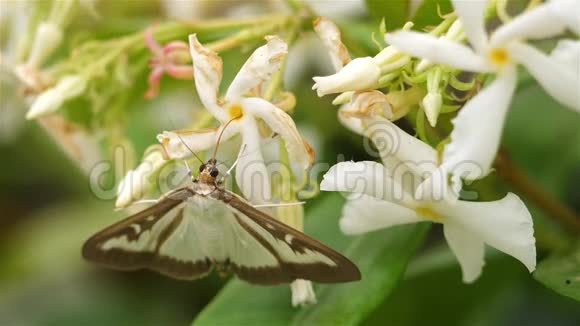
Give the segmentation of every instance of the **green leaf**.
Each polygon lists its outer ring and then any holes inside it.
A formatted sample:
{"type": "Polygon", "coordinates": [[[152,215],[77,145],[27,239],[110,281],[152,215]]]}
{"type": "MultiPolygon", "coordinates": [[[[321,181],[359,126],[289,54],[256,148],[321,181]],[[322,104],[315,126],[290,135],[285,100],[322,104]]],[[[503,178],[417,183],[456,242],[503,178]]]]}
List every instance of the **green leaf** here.
{"type": "Polygon", "coordinates": [[[549,288],[560,294],[574,299],[580,302],[580,242],[574,246],[574,247],[567,251],[554,255],[543,261],[539,264],[534,274],[534,278],[549,288]]]}
{"type": "Polygon", "coordinates": [[[366,0],[366,5],[370,14],[374,17],[380,20],[385,19],[385,23],[388,31],[391,31],[402,27],[406,21],[408,10],[408,0],[366,0]]]}
{"type": "Polygon", "coordinates": [[[447,14],[453,12],[452,6],[450,0],[424,0],[420,7],[417,10],[412,20],[415,25],[415,29],[420,29],[424,28],[428,26],[433,26],[439,24],[442,20],[439,16],[438,9],[443,14],[447,14]]]}
{"type": "Polygon", "coordinates": [[[422,242],[429,228],[426,224],[400,226],[354,238],[349,238],[341,234],[338,228],[337,218],[340,214],[344,200],[339,194],[329,194],[322,197],[318,204],[307,211],[306,229],[309,234],[338,250],[354,261],[361,270],[363,280],[353,283],[329,285],[314,285],[319,303],[303,308],[292,308],[291,303],[291,294],[288,286],[266,287],[253,286],[237,280],[231,280],[195,321],[193,325],[249,325],[253,324],[266,325],[314,325],[355,324],[360,322],[382,302],[397,285],[411,256],[422,242]]]}

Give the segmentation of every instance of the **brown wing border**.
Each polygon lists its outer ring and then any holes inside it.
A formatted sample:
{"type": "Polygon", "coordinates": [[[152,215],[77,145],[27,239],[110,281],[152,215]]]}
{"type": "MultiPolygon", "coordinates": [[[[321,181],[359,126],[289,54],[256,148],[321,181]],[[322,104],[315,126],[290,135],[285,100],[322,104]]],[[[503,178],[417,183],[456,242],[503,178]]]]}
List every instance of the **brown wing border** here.
{"type": "MultiPolygon", "coordinates": [[[[100,249],[99,245],[108,239],[125,235],[130,239],[136,239],[139,234],[131,225],[136,224],[141,225],[141,232],[150,229],[164,216],[173,209],[195,194],[190,188],[185,187],[176,190],[166,195],[156,204],[146,209],[124,219],[100,231],[87,240],[82,247],[82,255],[85,259],[109,268],[125,271],[132,271],[146,269],[158,272],[164,275],[178,279],[191,280],[205,276],[212,270],[211,260],[196,262],[179,261],[167,256],[160,255],[156,252],[131,252],[116,248],[105,251],[100,249]]],[[[162,232],[161,236],[167,238],[179,224],[173,221],[162,232]]],[[[183,218],[182,212],[175,217],[178,222],[183,218]]]]}
{"type": "Polygon", "coordinates": [[[323,263],[307,264],[301,264],[283,261],[271,244],[260,236],[238,216],[234,215],[242,227],[259,241],[279,262],[281,268],[271,268],[249,269],[234,265],[231,269],[242,279],[257,284],[271,285],[291,282],[297,279],[303,279],[321,283],[337,283],[357,281],[361,279],[361,274],[357,266],[351,261],[340,253],[309,236],[277,220],[265,213],[255,208],[238,196],[224,189],[219,199],[245,215],[279,240],[284,241],[287,234],[293,237],[291,248],[300,252],[305,249],[315,250],[324,255],[336,263],[336,266],[330,266],[323,263]],[[301,245],[296,248],[296,244],[301,245]]]}

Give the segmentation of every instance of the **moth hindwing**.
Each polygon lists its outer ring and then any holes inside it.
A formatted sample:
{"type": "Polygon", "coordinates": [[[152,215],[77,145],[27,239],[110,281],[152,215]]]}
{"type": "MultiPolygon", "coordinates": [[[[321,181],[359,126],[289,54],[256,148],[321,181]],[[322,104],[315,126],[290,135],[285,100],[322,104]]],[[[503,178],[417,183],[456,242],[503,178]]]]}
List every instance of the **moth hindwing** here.
{"type": "Polygon", "coordinates": [[[256,284],[268,285],[289,283],[297,279],[302,279],[325,283],[347,282],[361,279],[360,272],[352,262],[337,252],[314,239],[280,222],[254,207],[238,196],[221,188],[212,180],[207,182],[202,180],[169,193],[154,205],[107,228],[90,238],[83,247],[83,256],[87,259],[112,268],[123,270],[149,269],[177,279],[196,279],[206,275],[215,267],[219,272],[232,271],[241,279],[256,284]]]}

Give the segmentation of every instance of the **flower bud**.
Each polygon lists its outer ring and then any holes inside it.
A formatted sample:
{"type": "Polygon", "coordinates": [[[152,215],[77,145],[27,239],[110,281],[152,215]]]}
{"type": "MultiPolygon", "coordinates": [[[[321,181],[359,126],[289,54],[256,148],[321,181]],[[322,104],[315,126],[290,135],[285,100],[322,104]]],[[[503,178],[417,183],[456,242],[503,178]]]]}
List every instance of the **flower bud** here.
{"type": "Polygon", "coordinates": [[[159,146],[155,146],[154,149],[149,151],[146,155],[141,164],[135,169],[129,171],[120,183],[118,187],[116,206],[120,208],[126,207],[135,200],[140,199],[143,195],[144,192],[152,186],[151,181],[148,179],[163,166],[167,162],[163,158],[162,152],[159,150],[159,146]]]}
{"type": "Polygon", "coordinates": [[[317,90],[318,96],[323,96],[328,94],[345,92],[346,91],[352,91],[372,89],[377,86],[381,71],[380,67],[379,67],[372,57],[365,57],[363,58],[358,58],[353,60],[344,67],[340,71],[333,75],[322,77],[314,77],[315,84],[312,89],[317,90]]]}
{"type": "Polygon", "coordinates": [[[438,117],[440,113],[442,105],[442,97],[440,93],[429,93],[423,98],[422,102],[424,109],[426,115],[430,125],[434,128],[436,126],[438,117]]]}
{"type": "Polygon", "coordinates": [[[86,80],[78,75],[70,75],[62,78],[56,86],[45,91],[36,98],[26,116],[27,119],[33,119],[55,112],[62,106],[65,101],[76,97],[83,93],[86,88],[86,80]]]}
{"type": "Polygon", "coordinates": [[[29,56],[28,55],[27,65],[36,68],[40,67],[44,62],[58,47],[62,41],[63,37],[63,33],[61,29],[57,24],[50,22],[44,22],[39,24],[36,33],[29,56]]]}
{"type": "Polygon", "coordinates": [[[299,306],[304,306],[308,304],[316,304],[316,297],[311,282],[306,280],[299,279],[291,283],[292,299],[292,304],[294,307],[299,306]]]}

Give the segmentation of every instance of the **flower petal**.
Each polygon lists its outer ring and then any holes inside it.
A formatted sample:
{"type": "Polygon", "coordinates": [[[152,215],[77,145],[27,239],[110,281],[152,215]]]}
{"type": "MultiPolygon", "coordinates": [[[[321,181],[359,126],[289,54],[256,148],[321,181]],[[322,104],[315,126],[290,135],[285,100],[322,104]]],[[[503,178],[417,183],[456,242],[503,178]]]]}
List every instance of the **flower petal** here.
{"type": "Polygon", "coordinates": [[[330,20],[320,16],[318,19],[314,21],[314,29],[322,41],[330,55],[332,63],[336,71],[339,71],[342,67],[350,62],[350,56],[347,49],[341,41],[341,33],[337,26],[330,20]]]}
{"type": "Polygon", "coordinates": [[[580,41],[578,40],[564,39],[559,41],[556,47],[551,51],[550,57],[554,60],[563,65],[568,65],[566,66],[572,67],[571,70],[578,71],[578,75],[580,75],[580,41]]]}
{"type": "Polygon", "coordinates": [[[386,119],[379,117],[365,121],[365,126],[364,135],[372,140],[378,151],[386,169],[391,171],[392,175],[402,177],[407,170],[402,168],[402,164],[412,171],[414,175],[424,177],[425,174],[429,174],[433,172],[437,169],[437,152],[428,145],[415,137],[405,132],[392,122],[386,119]]]}
{"type": "Polygon", "coordinates": [[[241,104],[245,111],[249,112],[250,114],[263,120],[273,131],[281,136],[285,143],[286,148],[292,160],[297,162],[305,169],[312,165],[314,161],[314,153],[310,147],[303,140],[299,133],[293,120],[288,114],[267,101],[260,98],[248,98],[241,101],[241,104]]]}
{"type": "Polygon", "coordinates": [[[238,156],[238,161],[235,174],[236,182],[247,200],[254,204],[262,204],[271,202],[271,188],[270,179],[260,148],[260,137],[258,127],[256,121],[250,117],[243,117],[240,122],[242,130],[242,146],[238,156]]]}
{"type": "MultiPolygon", "coordinates": [[[[164,155],[166,159],[177,159],[188,158],[192,156],[191,150],[196,153],[214,147],[218,136],[221,131],[221,128],[213,128],[215,129],[191,130],[164,131],[162,134],[157,134],[157,139],[161,144],[164,151],[164,155]]],[[[239,128],[238,124],[232,123],[225,130],[221,140],[224,141],[230,138],[238,132],[239,128]]]]}
{"type": "Polygon", "coordinates": [[[522,39],[539,39],[552,37],[560,34],[564,32],[566,25],[564,21],[556,16],[551,7],[552,3],[544,3],[530,11],[517,16],[511,21],[499,27],[490,37],[490,42],[492,46],[502,46],[513,40],[522,39]]]}
{"type": "Polygon", "coordinates": [[[456,257],[461,267],[463,278],[463,282],[467,283],[471,283],[477,279],[481,274],[484,263],[484,253],[485,249],[483,241],[461,227],[450,223],[444,224],[444,235],[451,250],[456,257]]]}
{"type": "Polygon", "coordinates": [[[533,223],[530,213],[524,203],[514,194],[510,193],[500,200],[489,202],[475,202],[459,201],[455,204],[445,208],[449,223],[460,226],[489,245],[518,259],[532,272],[536,265],[536,254],[533,223]]]}
{"type": "Polygon", "coordinates": [[[472,47],[479,53],[484,53],[487,46],[487,35],[485,27],[485,17],[486,9],[490,1],[484,0],[469,1],[463,0],[452,0],[453,6],[463,25],[463,28],[472,47]]]}
{"type": "Polygon", "coordinates": [[[154,67],[148,77],[148,84],[149,86],[144,96],[145,99],[152,99],[158,96],[160,88],[160,84],[164,71],[162,67],[154,67]]]}
{"type": "Polygon", "coordinates": [[[388,201],[400,203],[406,206],[412,206],[413,202],[411,194],[405,191],[399,183],[388,175],[388,171],[379,163],[367,161],[361,162],[342,162],[335,165],[325,174],[320,185],[321,191],[331,191],[350,192],[354,194],[363,194],[388,201]]]}
{"type": "Polygon", "coordinates": [[[227,102],[234,102],[241,98],[244,94],[270,80],[273,74],[279,70],[284,58],[288,51],[288,45],[281,39],[275,36],[266,36],[267,44],[257,48],[242,67],[230,85],[225,96],[227,102]]]}
{"type": "Polygon", "coordinates": [[[222,60],[216,53],[205,47],[198,41],[196,34],[189,35],[190,51],[192,57],[194,70],[194,78],[199,97],[204,106],[219,120],[223,122],[228,121],[228,115],[220,106],[217,99],[218,97],[219,87],[222,77],[222,60]]]}
{"type": "Polygon", "coordinates": [[[400,31],[385,36],[386,42],[394,46],[400,51],[416,57],[426,59],[432,62],[449,66],[457,69],[476,72],[491,72],[492,68],[483,57],[476,54],[473,50],[466,46],[459,43],[442,38],[438,38],[429,34],[406,31],[400,31]]]}
{"type": "Polygon", "coordinates": [[[565,23],[568,28],[577,35],[580,35],[580,19],[578,19],[578,14],[580,11],[580,2],[577,0],[550,0],[549,4],[550,8],[557,17],[556,19],[561,20],[565,23]]]}
{"type": "Polygon", "coordinates": [[[163,47],[157,42],[155,38],[153,33],[154,31],[155,25],[150,25],[152,26],[147,27],[144,33],[144,37],[145,43],[148,49],[157,57],[162,57],[164,53],[163,47]]]}
{"type": "Polygon", "coordinates": [[[377,63],[370,57],[366,57],[362,58],[357,58],[351,61],[338,72],[333,75],[322,77],[314,77],[315,84],[312,89],[317,90],[318,96],[322,96],[334,93],[340,93],[348,91],[353,91],[373,89],[377,86],[381,71],[381,70],[377,63]]]}
{"type": "Polygon", "coordinates": [[[580,112],[580,72],[577,67],[571,67],[560,63],[531,46],[523,43],[518,42],[510,45],[510,51],[513,57],[520,63],[525,66],[530,73],[546,91],[549,94],[557,101],[566,106],[580,112]]]}
{"type": "Polygon", "coordinates": [[[369,90],[371,91],[356,92],[352,95],[350,107],[351,107],[348,113],[345,110],[344,114],[350,114],[360,117],[381,116],[390,119],[394,118],[393,110],[387,96],[383,93],[377,90],[369,90]]]}
{"type": "Polygon", "coordinates": [[[472,180],[480,178],[488,174],[498,149],[506,114],[516,86],[516,74],[515,67],[507,67],[505,71],[497,76],[496,80],[486,87],[477,95],[466,103],[453,122],[454,128],[451,134],[451,142],[445,147],[443,155],[443,166],[450,173],[454,175],[460,175],[467,179],[472,180]]]}
{"type": "Polygon", "coordinates": [[[348,200],[343,208],[342,215],[339,223],[342,232],[348,235],[357,235],[397,225],[426,221],[419,217],[414,210],[405,207],[397,204],[366,195],[362,195],[348,200]]]}

